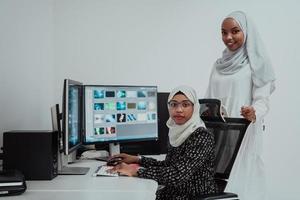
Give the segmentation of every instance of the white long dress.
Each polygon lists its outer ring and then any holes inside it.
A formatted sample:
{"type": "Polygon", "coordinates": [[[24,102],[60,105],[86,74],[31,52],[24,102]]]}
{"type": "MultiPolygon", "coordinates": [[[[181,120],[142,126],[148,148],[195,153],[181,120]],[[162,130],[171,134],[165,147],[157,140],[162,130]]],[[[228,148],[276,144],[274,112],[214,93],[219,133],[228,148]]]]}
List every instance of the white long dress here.
{"type": "Polygon", "coordinates": [[[240,114],[241,107],[245,105],[252,105],[256,111],[256,121],[250,124],[247,130],[236,159],[231,172],[225,191],[237,193],[241,200],[261,200],[265,199],[266,189],[264,167],[262,156],[263,129],[264,125],[262,120],[269,109],[269,97],[271,94],[271,83],[268,83],[259,88],[255,87],[252,80],[250,65],[248,64],[237,72],[233,74],[225,75],[218,72],[215,67],[212,70],[208,88],[206,96],[209,98],[219,98],[227,111],[229,117],[242,117],[240,114]]]}

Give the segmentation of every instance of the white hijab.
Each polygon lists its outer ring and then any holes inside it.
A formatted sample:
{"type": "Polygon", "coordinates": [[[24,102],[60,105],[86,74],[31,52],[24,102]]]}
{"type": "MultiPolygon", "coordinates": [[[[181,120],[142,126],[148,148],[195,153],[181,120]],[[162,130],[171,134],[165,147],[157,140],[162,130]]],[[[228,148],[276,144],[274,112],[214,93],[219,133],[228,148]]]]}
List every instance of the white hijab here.
{"type": "Polygon", "coordinates": [[[169,139],[170,143],[173,147],[177,147],[181,145],[197,128],[201,127],[205,127],[205,123],[201,120],[200,115],[200,106],[196,93],[194,89],[188,86],[179,86],[172,90],[168,98],[168,102],[174,97],[176,93],[181,92],[194,104],[193,108],[194,108],[192,117],[184,124],[182,125],[177,125],[174,120],[170,117],[166,123],[169,129],[169,139]]]}
{"type": "Polygon", "coordinates": [[[244,45],[235,51],[230,51],[227,47],[223,52],[223,56],[217,60],[215,64],[218,72],[222,74],[233,74],[249,63],[252,71],[253,82],[257,87],[261,87],[270,82],[271,82],[271,94],[275,89],[275,85],[274,83],[275,79],[275,75],[269,58],[265,50],[264,45],[254,25],[250,19],[246,15],[246,14],[240,11],[235,11],[228,15],[225,19],[230,18],[234,19],[239,25],[244,34],[245,38],[244,45]]]}

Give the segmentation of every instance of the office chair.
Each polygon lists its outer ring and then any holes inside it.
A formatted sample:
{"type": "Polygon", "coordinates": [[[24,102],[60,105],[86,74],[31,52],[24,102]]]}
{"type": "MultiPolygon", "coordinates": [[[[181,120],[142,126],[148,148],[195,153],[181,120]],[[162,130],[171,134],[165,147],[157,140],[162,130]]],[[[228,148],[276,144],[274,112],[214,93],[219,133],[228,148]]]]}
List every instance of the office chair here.
{"type": "Polygon", "coordinates": [[[221,105],[220,100],[216,99],[200,99],[199,102],[201,107],[200,112],[201,119],[203,120],[208,130],[214,133],[215,139],[215,151],[216,155],[215,164],[215,180],[218,186],[220,192],[215,194],[203,195],[199,196],[196,200],[215,200],[219,199],[234,200],[238,200],[238,194],[224,192],[232,167],[238,152],[246,131],[250,121],[243,118],[237,118],[221,117],[220,111],[221,105]]]}

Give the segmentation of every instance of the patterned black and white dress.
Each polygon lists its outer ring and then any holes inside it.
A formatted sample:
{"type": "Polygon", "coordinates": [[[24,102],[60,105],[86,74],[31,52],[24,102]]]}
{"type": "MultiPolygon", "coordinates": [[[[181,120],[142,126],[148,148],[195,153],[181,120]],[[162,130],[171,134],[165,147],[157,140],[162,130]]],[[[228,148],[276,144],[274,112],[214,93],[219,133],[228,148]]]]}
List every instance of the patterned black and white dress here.
{"type": "Polygon", "coordinates": [[[193,132],[184,142],[184,143],[177,147],[170,147],[164,161],[158,161],[152,158],[143,157],[140,161],[141,166],[144,167],[138,170],[138,177],[157,180],[158,184],[163,186],[162,189],[158,189],[156,193],[156,200],[182,200],[193,199],[193,197],[203,194],[209,194],[217,192],[217,187],[214,180],[214,161],[215,157],[214,150],[214,135],[205,128],[201,127],[193,132]]]}

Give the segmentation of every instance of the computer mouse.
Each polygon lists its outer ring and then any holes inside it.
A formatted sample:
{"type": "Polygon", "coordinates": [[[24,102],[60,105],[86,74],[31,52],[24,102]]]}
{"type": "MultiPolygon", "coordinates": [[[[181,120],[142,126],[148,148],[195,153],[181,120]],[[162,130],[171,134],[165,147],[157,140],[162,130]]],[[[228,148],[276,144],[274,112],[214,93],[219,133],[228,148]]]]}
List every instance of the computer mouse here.
{"type": "Polygon", "coordinates": [[[115,166],[119,164],[120,162],[121,164],[122,158],[123,157],[113,157],[107,161],[107,166],[115,166]]]}

